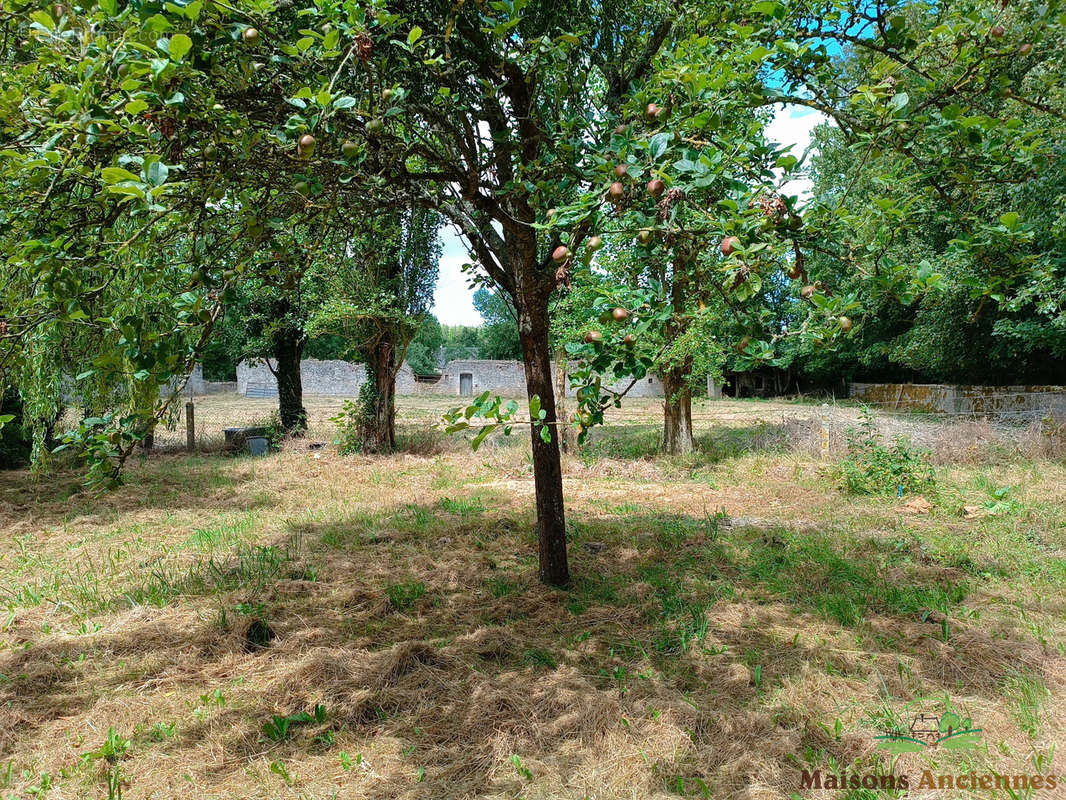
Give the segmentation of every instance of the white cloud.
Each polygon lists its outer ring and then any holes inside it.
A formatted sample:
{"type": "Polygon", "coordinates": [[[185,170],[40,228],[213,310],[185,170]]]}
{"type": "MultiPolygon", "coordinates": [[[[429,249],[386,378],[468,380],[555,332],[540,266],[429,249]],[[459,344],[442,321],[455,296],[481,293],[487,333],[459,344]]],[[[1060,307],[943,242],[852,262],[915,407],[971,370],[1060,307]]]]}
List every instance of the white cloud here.
{"type": "Polygon", "coordinates": [[[461,269],[461,265],[470,261],[464,240],[450,227],[441,229],[442,253],[439,263],[439,273],[434,298],[433,313],[442,324],[475,326],[483,324],[483,319],[473,304],[473,291],[468,284],[468,277],[461,269]]]}
{"type": "MultiPolygon", "coordinates": [[[[790,106],[778,105],[774,107],[775,116],[765,129],[766,136],[772,141],[782,145],[793,145],[789,153],[801,159],[810,147],[814,128],[829,120],[825,115],[812,109],[790,106]]],[[[799,196],[801,204],[808,198],[812,187],[811,181],[805,177],[784,183],[783,190],[785,194],[799,196]]]]}

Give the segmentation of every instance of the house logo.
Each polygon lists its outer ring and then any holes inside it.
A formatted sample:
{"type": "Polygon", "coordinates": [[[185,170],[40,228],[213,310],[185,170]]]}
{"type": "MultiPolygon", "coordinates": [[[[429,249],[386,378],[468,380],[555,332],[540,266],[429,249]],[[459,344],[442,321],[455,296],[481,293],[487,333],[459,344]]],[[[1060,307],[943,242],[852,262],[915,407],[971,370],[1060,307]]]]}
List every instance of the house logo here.
{"type": "Polygon", "coordinates": [[[981,729],[974,727],[970,718],[964,718],[950,709],[939,715],[923,712],[916,713],[906,727],[894,728],[874,737],[878,748],[894,753],[915,752],[933,748],[960,750],[976,747],[980,743],[981,729]]]}

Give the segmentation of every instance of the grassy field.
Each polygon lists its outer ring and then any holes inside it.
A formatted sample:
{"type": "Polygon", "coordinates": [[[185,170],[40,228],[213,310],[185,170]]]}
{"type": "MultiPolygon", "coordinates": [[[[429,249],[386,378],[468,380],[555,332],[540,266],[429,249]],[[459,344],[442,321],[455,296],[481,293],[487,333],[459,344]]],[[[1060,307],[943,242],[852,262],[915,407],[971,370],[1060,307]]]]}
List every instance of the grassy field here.
{"type": "MultiPolygon", "coordinates": [[[[803,788],[802,770],[865,775],[1066,775],[1056,743],[1066,742],[1066,464],[931,421],[910,419],[936,446],[936,485],[922,494],[932,508],[916,514],[911,497],[845,495],[836,483],[840,428],[857,410],[839,410],[827,445],[820,406],[752,401],[701,404],[696,412],[700,452],[685,458],[656,457],[657,403],[636,403],[564,466],[574,585],[564,592],[537,583],[529,444],[520,439],[488,444],[477,453],[427,431],[447,400],[404,405],[403,453],[379,458],[344,456],[295,441],[268,458],[165,454],[131,462],[125,486],[103,497],[85,493],[72,473],[37,481],[28,473],[0,473],[0,798],[130,798],[675,798],[893,797],[890,790],[803,788]],[[923,712],[941,715],[950,709],[982,731],[969,749],[938,747],[896,756],[877,749],[875,737],[923,712]]],[[[252,422],[271,404],[210,397],[220,415],[252,422]]],[[[329,437],[326,404],[312,406],[316,437],[329,437]]],[[[1009,795],[946,789],[907,796],[964,797],[1009,795]]],[[[1060,789],[1016,789],[1016,797],[1063,797],[1060,789]]]]}

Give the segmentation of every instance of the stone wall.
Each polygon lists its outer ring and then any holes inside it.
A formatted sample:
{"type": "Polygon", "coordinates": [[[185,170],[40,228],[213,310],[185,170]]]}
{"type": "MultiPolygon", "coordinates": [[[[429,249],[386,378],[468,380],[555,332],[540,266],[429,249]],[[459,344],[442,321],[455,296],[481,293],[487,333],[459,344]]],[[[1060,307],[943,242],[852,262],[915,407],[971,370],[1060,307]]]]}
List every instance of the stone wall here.
{"type": "MultiPolygon", "coordinates": [[[[470,375],[470,396],[476,396],[485,391],[509,397],[524,397],[526,392],[524,368],[520,361],[454,360],[446,364],[439,379],[416,378],[408,365],[404,364],[397,374],[397,395],[427,395],[460,396],[463,376],[470,375]]],[[[306,395],[356,397],[365,379],[365,365],[336,360],[324,361],[306,358],[301,364],[302,389],[306,395]]],[[[241,361],[237,368],[237,392],[245,396],[272,397],[277,395],[276,379],[264,361],[241,361]]],[[[663,397],[663,387],[657,376],[649,376],[637,382],[629,393],[630,397],[663,397]]],[[[611,387],[619,390],[629,384],[626,380],[611,387]]],[[[569,389],[568,394],[573,397],[574,391],[569,389]]]]}
{"type": "MultiPolygon", "coordinates": [[[[301,363],[301,380],[304,394],[310,396],[333,396],[356,397],[366,379],[365,365],[339,360],[304,359],[301,363]]],[[[237,367],[236,392],[248,396],[277,396],[277,383],[273,373],[264,360],[240,361],[237,367]]],[[[396,390],[398,394],[416,394],[414,374],[405,362],[397,373],[396,390]]]]}
{"type": "Polygon", "coordinates": [[[1066,387],[1033,385],[1000,387],[923,384],[890,384],[852,383],[849,387],[849,396],[854,399],[892,409],[910,409],[959,415],[984,414],[1003,416],[1035,416],[1043,412],[1066,413],[1066,387]]]}
{"type": "Polygon", "coordinates": [[[231,392],[237,391],[237,383],[230,381],[208,381],[204,379],[202,364],[196,364],[191,372],[182,392],[185,396],[198,396],[231,392]]]}

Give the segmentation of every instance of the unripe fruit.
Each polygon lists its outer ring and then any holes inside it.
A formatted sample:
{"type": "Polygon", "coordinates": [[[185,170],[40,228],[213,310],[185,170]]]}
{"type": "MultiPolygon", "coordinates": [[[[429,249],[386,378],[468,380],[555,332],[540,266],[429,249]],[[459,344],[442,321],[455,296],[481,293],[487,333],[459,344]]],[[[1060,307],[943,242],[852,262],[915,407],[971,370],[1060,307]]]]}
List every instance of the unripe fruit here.
{"type": "Polygon", "coordinates": [[[302,180],[295,183],[293,189],[298,193],[306,197],[310,194],[310,188],[309,184],[305,181],[302,180]]]}
{"type": "Polygon", "coordinates": [[[808,300],[812,297],[816,290],[815,286],[811,285],[806,285],[801,289],[800,294],[803,299],[808,299],[808,300]]]}
{"type": "Polygon", "coordinates": [[[992,28],[990,32],[992,37],[997,38],[1002,38],[1005,33],[1005,28],[1001,25],[997,25],[992,28]]]}
{"type": "Polygon", "coordinates": [[[803,275],[803,270],[796,265],[793,265],[787,272],[788,277],[793,280],[799,280],[803,275]]]}
{"type": "Polygon", "coordinates": [[[205,160],[213,160],[217,155],[217,149],[214,144],[209,144],[204,148],[203,153],[205,160]]]}
{"type": "Polygon", "coordinates": [[[616,181],[611,184],[608,190],[609,197],[614,201],[617,202],[623,199],[625,195],[625,188],[623,184],[616,181]]]}
{"type": "Polygon", "coordinates": [[[619,135],[623,135],[628,131],[628,127],[625,124],[621,123],[615,127],[614,132],[619,135]]]}
{"type": "Polygon", "coordinates": [[[259,39],[260,35],[257,29],[250,27],[243,31],[242,36],[244,41],[249,44],[255,44],[259,39]]]}
{"type": "Polygon", "coordinates": [[[344,158],[351,159],[357,155],[359,151],[359,147],[357,143],[350,141],[346,141],[342,144],[341,151],[344,158]]]}
{"type": "Polygon", "coordinates": [[[646,245],[652,241],[653,237],[653,233],[651,229],[645,228],[639,231],[637,235],[637,239],[641,244],[646,245]]]}
{"type": "Polygon", "coordinates": [[[614,320],[618,322],[622,322],[628,319],[629,315],[627,310],[620,307],[616,307],[612,312],[612,316],[614,320]]]}
{"type": "Polygon", "coordinates": [[[596,252],[602,247],[603,243],[602,237],[595,235],[590,237],[587,243],[587,248],[592,252],[596,252]]]}
{"type": "Polygon", "coordinates": [[[383,120],[376,118],[366,122],[366,132],[371,135],[376,135],[382,131],[384,125],[383,120]]]}
{"type": "Polygon", "coordinates": [[[846,333],[852,329],[853,325],[852,321],[847,316],[842,316],[837,320],[842,332],[846,333]]]}
{"type": "Polygon", "coordinates": [[[551,208],[546,211],[546,216],[549,220],[554,218],[556,214],[556,210],[555,208],[551,208]]]}
{"type": "Polygon", "coordinates": [[[624,177],[627,173],[629,164],[624,163],[619,163],[614,168],[615,175],[620,178],[624,177]]]}
{"type": "Polygon", "coordinates": [[[1025,56],[1031,53],[1033,47],[1031,43],[1025,43],[1019,47],[1018,51],[1019,55],[1025,56]]]}
{"type": "Polygon", "coordinates": [[[748,348],[750,344],[750,337],[744,336],[738,343],[736,346],[736,350],[740,353],[744,353],[748,348]]]}
{"type": "Polygon", "coordinates": [[[720,246],[720,251],[725,256],[731,256],[741,245],[739,238],[735,236],[728,236],[722,239],[720,246]]]}
{"type": "Polygon", "coordinates": [[[564,245],[560,245],[553,251],[552,256],[553,260],[557,263],[565,262],[571,258],[572,254],[569,248],[564,245]]]}
{"type": "Polygon", "coordinates": [[[394,94],[393,90],[391,88],[387,88],[382,90],[381,95],[383,101],[387,102],[391,100],[394,94]]]}
{"type": "Polygon", "coordinates": [[[119,77],[124,77],[128,74],[129,70],[129,66],[125,63],[121,63],[117,69],[117,73],[119,77]]]}
{"type": "Polygon", "coordinates": [[[623,339],[623,343],[627,346],[631,346],[635,344],[636,340],[636,336],[633,334],[627,334],[623,339]]]}
{"type": "Polygon", "coordinates": [[[665,190],[665,182],[657,178],[647,182],[647,191],[654,197],[658,197],[662,195],[665,190]]]}
{"type": "Polygon", "coordinates": [[[602,333],[597,330],[590,330],[585,334],[584,341],[587,343],[595,343],[602,342],[603,338],[602,333]]]}

